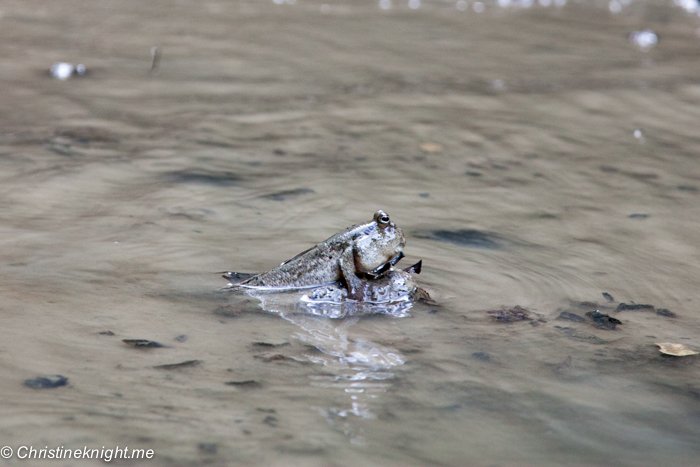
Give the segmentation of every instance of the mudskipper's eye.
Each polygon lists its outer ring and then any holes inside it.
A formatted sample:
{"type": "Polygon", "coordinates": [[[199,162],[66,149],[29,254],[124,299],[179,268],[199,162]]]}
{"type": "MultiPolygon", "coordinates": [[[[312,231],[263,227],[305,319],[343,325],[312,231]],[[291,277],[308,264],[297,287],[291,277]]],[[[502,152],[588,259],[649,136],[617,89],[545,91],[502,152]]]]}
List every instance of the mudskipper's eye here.
{"type": "Polygon", "coordinates": [[[380,210],[375,213],[374,218],[377,223],[383,226],[389,225],[390,220],[389,216],[385,212],[380,210]]]}

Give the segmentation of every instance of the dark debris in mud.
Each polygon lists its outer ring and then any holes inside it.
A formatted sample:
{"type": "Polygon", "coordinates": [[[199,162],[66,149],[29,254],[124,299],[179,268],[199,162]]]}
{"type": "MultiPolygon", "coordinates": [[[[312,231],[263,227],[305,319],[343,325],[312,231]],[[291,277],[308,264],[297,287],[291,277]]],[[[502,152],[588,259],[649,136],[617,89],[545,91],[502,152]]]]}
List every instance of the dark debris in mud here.
{"type": "Polygon", "coordinates": [[[571,366],[572,361],[572,357],[571,356],[567,356],[562,362],[551,364],[547,364],[553,372],[557,373],[562,372],[568,370],[571,366]]]}
{"type": "Polygon", "coordinates": [[[418,232],[414,234],[416,237],[449,243],[459,246],[472,248],[487,249],[501,249],[501,238],[494,234],[488,232],[484,232],[472,229],[460,229],[458,230],[437,230],[418,232]]]}
{"type": "Polygon", "coordinates": [[[570,327],[554,326],[554,328],[562,332],[571,339],[588,343],[596,345],[601,345],[609,342],[594,335],[586,333],[570,327]]]}
{"type": "Polygon", "coordinates": [[[275,201],[285,201],[287,198],[316,193],[313,189],[307,188],[298,188],[296,189],[284,190],[260,196],[260,198],[267,199],[275,201]]]}
{"type": "Polygon", "coordinates": [[[605,299],[609,302],[613,302],[614,300],[613,296],[610,294],[606,292],[603,292],[602,294],[605,299]]]}
{"type": "Polygon", "coordinates": [[[616,312],[625,311],[655,311],[655,306],[648,304],[632,304],[620,303],[615,310],[616,312]]]}
{"type": "Polygon", "coordinates": [[[113,143],[118,142],[118,138],[114,135],[106,130],[94,127],[73,127],[56,130],[54,136],[68,138],[79,144],[102,143],[113,143]]]}
{"type": "Polygon", "coordinates": [[[251,312],[255,312],[259,311],[259,307],[254,301],[250,300],[245,300],[243,301],[232,304],[219,306],[213,312],[215,315],[228,318],[235,318],[239,316],[244,313],[251,312]]]}
{"type": "Polygon", "coordinates": [[[286,362],[290,362],[304,364],[312,364],[312,362],[297,359],[293,357],[278,353],[266,353],[268,354],[254,355],[253,358],[258,359],[266,363],[271,363],[275,362],[279,363],[286,362]]]}
{"type": "Polygon", "coordinates": [[[231,172],[208,172],[189,170],[183,170],[167,173],[166,175],[167,179],[174,183],[211,185],[221,187],[229,187],[237,184],[241,181],[241,177],[231,172]]]}
{"type": "Polygon", "coordinates": [[[529,311],[519,306],[508,308],[504,308],[497,310],[488,311],[487,314],[492,316],[497,322],[506,323],[525,321],[531,320],[529,311]]]}
{"type": "Polygon", "coordinates": [[[170,364],[157,365],[152,368],[159,369],[168,370],[172,370],[190,367],[199,366],[202,362],[199,360],[189,360],[178,363],[170,364]]]}
{"type": "Polygon", "coordinates": [[[610,330],[614,330],[617,325],[621,325],[623,323],[621,321],[606,314],[601,313],[599,310],[594,311],[586,312],[586,316],[592,320],[595,324],[604,329],[610,330]]]}
{"type": "Polygon", "coordinates": [[[128,345],[139,348],[165,348],[168,347],[164,345],[155,341],[148,340],[144,339],[124,339],[121,341],[128,345]]]}
{"type": "Polygon", "coordinates": [[[484,352],[474,352],[473,354],[472,352],[472,357],[483,362],[485,362],[490,361],[491,357],[488,353],[484,352]]]}
{"type": "Polygon", "coordinates": [[[240,381],[228,381],[224,383],[225,385],[232,386],[243,389],[258,389],[262,388],[262,384],[255,380],[244,380],[240,381]]]}
{"type": "Polygon", "coordinates": [[[282,347],[292,345],[288,342],[277,343],[261,342],[255,342],[251,344],[252,348],[257,349],[267,349],[271,348],[282,347]]]}
{"type": "Polygon", "coordinates": [[[262,423],[266,424],[272,427],[277,427],[278,425],[278,418],[273,415],[268,415],[263,419],[262,423]]]}
{"type": "Polygon", "coordinates": [[[116,334],[113,332],[108,330],[106,331],[102,331],[97,334],[101,335],[109,336],[113,336],[116,334]]]}
{"type": "Polygon", "coordinates": [[[576,322],[586,322],[586,319],[583,317],[574,313],[564,311],[560,313],[560,314],[557,318],[557,319],[562,320],[566,320],[576,322]]]}
{"type": "Polygon", "coordinates": [[[676,313],[664,308],[658,308],[660,309],[656,309],[656,314],[661,316],[674,318],[677,317],[676,313]]]}
{"type": "Polygon", "coordinates": [[[30,388],[35,389],[50,389],[59,387],[64,386],[68,384],[68,378],[61,375],[44,375],[32,379],[28,379],[24,381],[24,385],[30,388]]]}

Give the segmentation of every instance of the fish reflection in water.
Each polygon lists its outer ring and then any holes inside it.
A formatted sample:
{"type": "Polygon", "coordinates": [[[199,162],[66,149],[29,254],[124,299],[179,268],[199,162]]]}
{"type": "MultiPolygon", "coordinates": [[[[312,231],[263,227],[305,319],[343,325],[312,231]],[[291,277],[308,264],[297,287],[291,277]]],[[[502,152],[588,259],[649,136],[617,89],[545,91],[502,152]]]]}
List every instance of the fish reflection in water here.
{"type": "MultiPolygon", "coordinates": [[[[257,299],[264,310],[277,313],[284,319],[298,327],[298,331],[292,334],[294,338],[321,351],[302,355],[311,362],[323,365],[328,374],[310,376],[312,386],[341,390],[349,396],[349,405],[345,407],[318,408],[332,425],[337,422],[337,417],[344,418],[353,415],[363,418],[373,418],[369,402],[391,387],[390,381],[394,376],[390,369],[404,364],[404,358],[398,350],[362,337],[350,337],[351,328],[364,316],[381,314],[396,318],[408,317],[414,303],[409,299],[383,303],[369,303],[345,301],[316,300],[306,291],[270,292],[250,289],[243,292],[257,299]]],[[[350,435],[356,443],[359,439],[346,426],[343,430],[350,435]]]]}

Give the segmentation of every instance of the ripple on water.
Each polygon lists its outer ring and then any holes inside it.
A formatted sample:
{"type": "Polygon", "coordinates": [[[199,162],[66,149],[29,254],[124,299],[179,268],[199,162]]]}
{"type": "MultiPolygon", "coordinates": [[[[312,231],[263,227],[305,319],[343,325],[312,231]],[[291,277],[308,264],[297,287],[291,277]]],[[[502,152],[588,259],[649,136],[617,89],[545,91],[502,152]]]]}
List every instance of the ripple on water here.
{"type": "Polygon", "coordinates": [[[491,249],[498,249],[502,248],[503,241],[499,236],[493,233],[480,231],[473,229],[459,229],[457,230],[444,230],[418,231],[413,234],[418,238],[429,239],[453,244],[459,246],[472,248],[491,249]]]}

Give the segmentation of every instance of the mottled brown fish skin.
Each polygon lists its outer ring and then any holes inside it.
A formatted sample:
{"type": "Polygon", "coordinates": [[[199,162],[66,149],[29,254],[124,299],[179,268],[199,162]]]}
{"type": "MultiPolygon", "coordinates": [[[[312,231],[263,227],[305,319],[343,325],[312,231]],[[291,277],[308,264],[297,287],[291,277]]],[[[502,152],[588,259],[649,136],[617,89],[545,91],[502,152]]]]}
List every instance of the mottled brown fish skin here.
{"type": "Polygon", "coordinates": [[[402,251],[405,244],[405,238],[402,231],[391,222],[388,215],[382,211],[377,211],[372,221],[351,227],[334,235],[333,236],[271,270],[253,277],[241,283],[242,286],[257,287],[290,288],[311,287],[343,280],[354,283],[358,272],[365,272],[373,270],[385,264],[402,251]]]}

